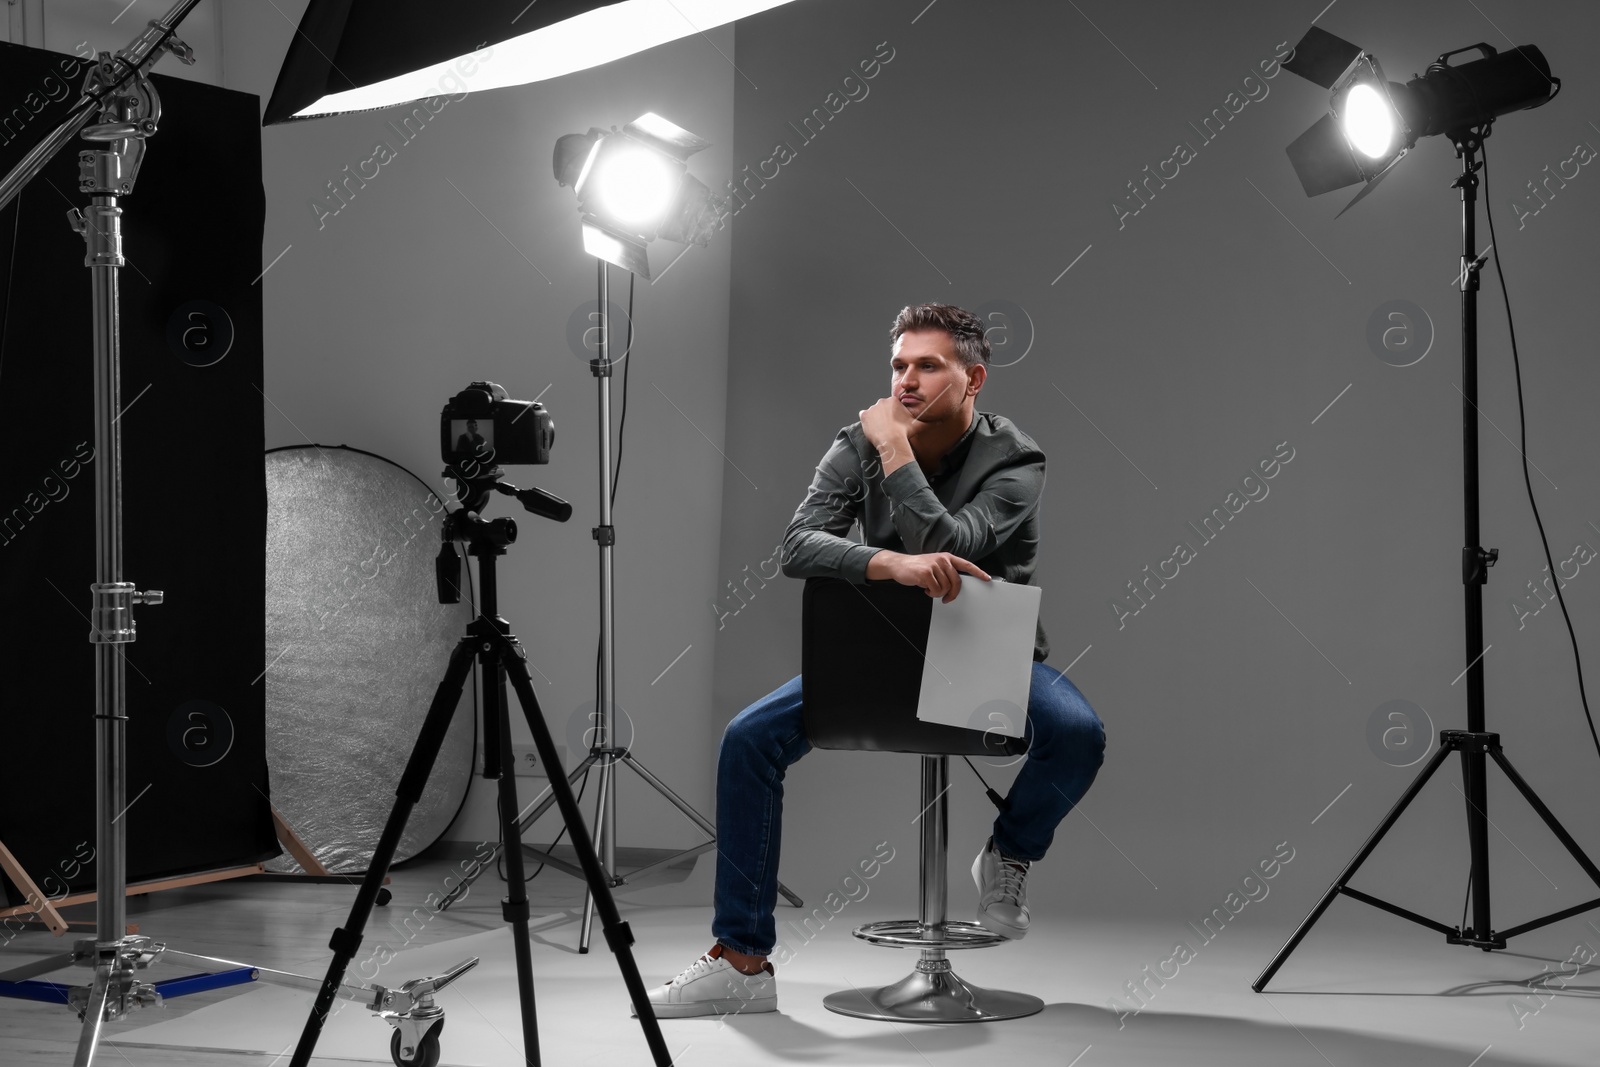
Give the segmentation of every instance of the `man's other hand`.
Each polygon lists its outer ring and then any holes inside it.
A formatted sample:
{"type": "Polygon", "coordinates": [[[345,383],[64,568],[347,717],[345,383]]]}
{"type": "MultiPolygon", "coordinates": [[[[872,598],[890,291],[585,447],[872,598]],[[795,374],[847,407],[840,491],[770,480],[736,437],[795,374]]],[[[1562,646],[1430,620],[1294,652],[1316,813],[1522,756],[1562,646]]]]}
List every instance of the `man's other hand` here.
{"type": "Polygon", "coordinates": [[[988,582],[992,578],[974,563],[947,552],[919,554],[904,554],[885,549],[876,553],[869,559],[866,577],[870,579],[892,578],[897,583],[921,588],[931,596],[941,597],[946,604],[953,601],[959,593],[961,573],[973,574],[988,582]]]}

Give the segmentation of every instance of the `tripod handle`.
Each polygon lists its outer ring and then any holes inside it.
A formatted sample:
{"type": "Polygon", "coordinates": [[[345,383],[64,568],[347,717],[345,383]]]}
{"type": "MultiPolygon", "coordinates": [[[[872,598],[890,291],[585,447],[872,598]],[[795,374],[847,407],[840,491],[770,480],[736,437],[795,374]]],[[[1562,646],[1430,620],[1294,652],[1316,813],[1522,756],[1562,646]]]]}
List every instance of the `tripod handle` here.
{"type": "Polygon", "coordinates": [[[566,522],[571,518],[572,506],[568,501],[537,488],[519,489],[505,482],[496,482],[493,487],[499,492],[516,497],[525,509],[531,513],[559,522],[566,522]]]}

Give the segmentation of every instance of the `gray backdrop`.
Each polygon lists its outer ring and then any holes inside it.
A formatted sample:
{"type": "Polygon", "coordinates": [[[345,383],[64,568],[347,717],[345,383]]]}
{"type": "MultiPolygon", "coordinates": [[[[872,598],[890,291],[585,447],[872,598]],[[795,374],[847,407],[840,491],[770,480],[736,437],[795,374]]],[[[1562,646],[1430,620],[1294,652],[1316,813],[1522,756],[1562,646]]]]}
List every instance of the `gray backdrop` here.
{"type": "MultiPolygon", "coordinates": [[[[1391,701],[1411,701],[1435,727],[1464,727],[1460,454],[1457,165],[1442,138],[1426,139],[1371,198],[1335,222],[1352,190],[1307,200],[1282,151],[1326,106],[1316,86],[1258,67],[1301,36],[1323,3],[805,2],[556,82],[454,100],[336,215],[319,220],[310,202],[373,150],[393,112],[264,130],[269,212],[263,262],[267,314],[267,446],[324,440],[375,450],[437,482],[433,421],[442,400],[475,377],[550,405],[559,431],[552,465],[515,474],[574,501],[565,527],[531,520],[503,572],[503,606],[525,640],[557,739],[592,693],[595,609],[596,431],[593,378],[565,341],[567,319],[593,298],[593,266],[580,252],[573,201],[548,172],[553,138],[655,110],[715,142],[693,166],[714,187],[747,166],[770,177],[708,250],[695,249],[638,298],[639,327],[617,511],[619,699],[636,724],[636,751],[709,815],[716,740],[729,717],[798,672],[799,581],[759,579],[833,434],[888,389],[887,327],[902,304],[941,299],[996,313],[997,361],[978,406],[1013,418],[1050,456],[1038,577],[1052,650],[1108,724],[1107,765],[1031,881],[1035,906],[1200,917],[1281,841],[1296,851],[1272,882],[1271,922],[1296,920],[1408,783],[1431,730],[1419,715],[1373,743],[1368,724],[1391,701]],[[1111,607],[1183,540],[1196,554],[1135,616],[1111,607]],[[1194,153],[1147,201],[1122,200],[1182,142],[1194,153]],[[1257,495],[1207,544],[1191,529],[1235,492],[1257,495]],[[1388,350],[1368,344],[1368,325],[1396,300],[1413,306],[1388,350]],[[1267,483],[1240,481],[1285,441],[1294,454],[1267,483]],[[883,43],[894,53],[869,82],[844,80],[883,43]],[[767,165],[782,140],[794,157],[767,165]]],[[[1550,106],[1502,119],[1489,142],[1491,204],[1520,328],[1533,483],[1557,564],[1600,539],[1591,410],[1596,383],[1590,307],[1600,180],[1573,160],[1575,144],[1600,145],[1600,95],[1589,54],[1600,17],[1591,4],[1340,0],[1317,24],[1371,49],[1403,81],[1448,48],[1538,43],[1566,88],[1550,106]],[[1569,177],[1534,201],[1528,183],[1563,169],[1569,177]]],[[[1484,284],[1481,361],[1483,544],[1502,550],[1485,595],[1489,717],[1519,767],[1594,852],[1595,765],[1559,608],[1513,610],[1544,566],[1519,467],[1516,395],[1498,286],[1484,284]]],[[[783,877],[817,897],[883,840],[898,850],[879,884],[909,907],[914,873],[915,759],[814,752],[791,772],[783,877]]],[[[1432,784],[1357,884],[1453,922],[1468,874],[1455,770],[1432,784]]],[[[1509,923],[1588,897],[1575,868],[1497,776],[1490,790],[1498,915],[1509,923]]],[[[220,3],[221,81],[266,95],[304,4],[220,3]]],[[[993,811],[958,764],[952,814],[953,908],[971,907],[965,868],[993,811]]],[[[689,844],[694,832],[625,777],[620,834],[627,845],[689,844]]],[[[1564,589],[1579,635],[1594,649],[1598,578],[1583,565],[1564,589]]],[[[492,794],[479,784],[451,835],[474,842],[492,833],[492,794]]],[[[95,45],[121,45],[127,18],[95,45]]]]}

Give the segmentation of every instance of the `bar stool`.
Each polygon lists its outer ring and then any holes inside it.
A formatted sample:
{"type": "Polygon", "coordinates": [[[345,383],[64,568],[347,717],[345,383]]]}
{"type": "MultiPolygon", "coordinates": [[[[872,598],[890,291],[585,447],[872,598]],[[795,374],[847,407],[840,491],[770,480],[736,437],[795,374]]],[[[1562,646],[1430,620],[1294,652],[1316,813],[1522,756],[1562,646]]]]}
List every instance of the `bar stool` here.
{"type": "Polygon", "coordinates": [[[853,935],[875,945],[921,950],[914,972],[899,981],[870,991],[851,989],[826,995],[823,1005],[837,1013],[866,1019],[924,1023],[980,1022],[1022,1017],[1042,1011],[1043,1000],[1027,994],[976,987],[956,975],[947,956],[950,951],[991,947],[1008,940],[973,921],[947,919],[948,767],[950,755],[1016,755],[1027,751],[1024,739],[917,720],[916,715],[933,599],[921,589],[888,581],[856,585],[838,578],[807,578],[802,602],[802,672],[803,716],[807,738],[814,748],[921,753],[919,918],[865,924],[853,935]]]}

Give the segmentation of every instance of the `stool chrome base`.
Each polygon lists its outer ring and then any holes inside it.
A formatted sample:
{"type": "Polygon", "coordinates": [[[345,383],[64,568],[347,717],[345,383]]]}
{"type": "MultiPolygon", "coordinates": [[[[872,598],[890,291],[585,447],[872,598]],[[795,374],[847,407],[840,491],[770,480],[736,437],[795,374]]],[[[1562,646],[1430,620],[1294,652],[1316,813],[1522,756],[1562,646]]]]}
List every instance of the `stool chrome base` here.
{"type": "Polygon", "coordinates": [[[919,960],[917,970],[896,983],[874,990],[852,990],[833,993],[824,998],[824,1006],[833,1012],[849,1016],[880,1021],[920,1023],[959,1023],[992,1021],[1023,1017],[1040,1012],[1044,1005],[1040,998],[1025,994],[973,986],[956,975],[947,960],[919,960]]]}
{"type": "Polygon", "coordinates": [[[877,1021],[924,1023],[986,1022],[1023,1017],[1043,1011],[1043,1000],[1027,994],[976,987],[956,976],[945,953],[951,950],[992,947],[1009,940],[972,921],[947,919],[948,756],[924,753],[922,763],[920,831],[919,918],[870,923],[855,929],[854,936],[877,946],[921,949],[915,971],[896,983],[867,992],[856,988],[826,995],[823,1006],[838,1014],[877,1021]]]}

